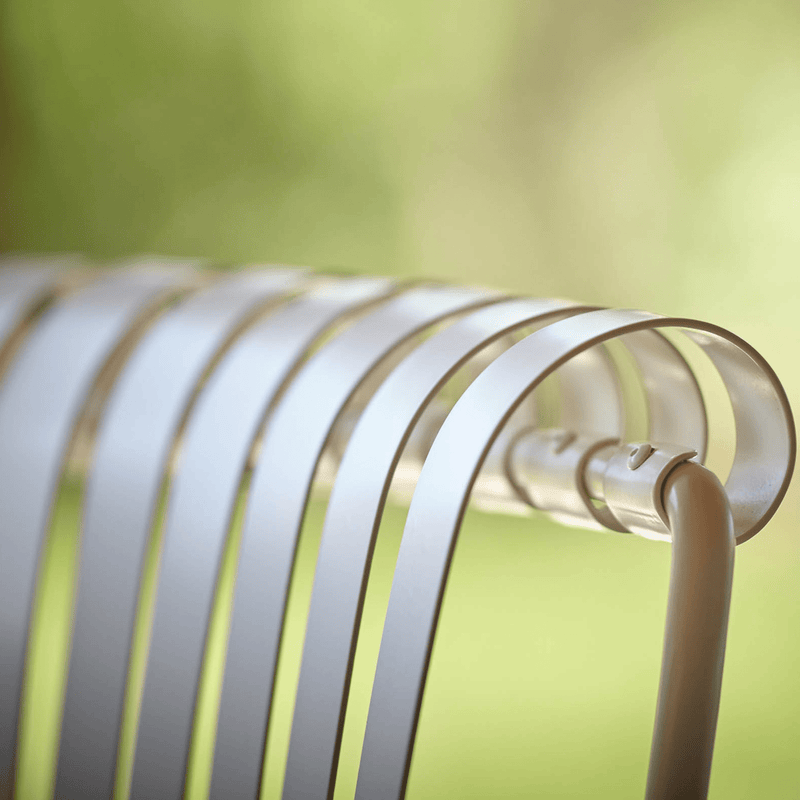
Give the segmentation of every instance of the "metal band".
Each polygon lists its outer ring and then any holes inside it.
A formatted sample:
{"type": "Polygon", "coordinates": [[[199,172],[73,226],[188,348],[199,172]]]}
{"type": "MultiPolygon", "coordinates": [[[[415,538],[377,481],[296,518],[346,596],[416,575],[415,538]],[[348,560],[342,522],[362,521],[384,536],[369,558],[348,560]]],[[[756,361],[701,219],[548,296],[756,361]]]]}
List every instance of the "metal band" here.
{"type": "MultiPolygon", "coordinates": [[[[321,800],[332,796],[357,635],[373,548],[389,487],[401,454],[415,426],[441,387],[481,349],[503,336],[526,325],[578,313],[588,309],[557,300],[510,300],[473,312],[420,345],[386,379],[362,413],[341,462],[328,507],[312,592],[283,793],[284,800],[321,800]]],[[[603,359],[584,365],[597,380],[590,385],[601,392],[595,398],[601,407],[605,405],[615,427],[620,422],[615,410],[618,399],[615,383],[604,375],[608,365],[603,359]]],[[[588,395],[570,407],[576,412],[591,416],[596,405],[588,395]]]]}
{"type": "Polygon", "coordinates": [[[792,475],[796,454],[796,434],[790,405],[780,382],[769,364],[746,342],[721,328],[704,323],[686,322],[684,333],[704,350],[722,377],[731,400],[736,430],[736,445],[733,465],[725,483],[725,489],[732,509],[737,546],[756,535],[771,518],[782,501],[792,475]]]}
{"type": "Polygon", "coordinates": [[[53,296],[59,284],[58,276],[54,268],[25,266],[16,268],[6,266],[0,273],[0,365],[5,359],[5,350],[16,329],[35,308],[53,296]]]}
{"type": "MultiPolygon", "coordinates": [[[[210,795],[251,800],[258,794],[285,608],[295,554],[312,482],[333,480],[324,452],[341,461],[328,508],[309,614],[283,794],[285,800],[332,798],[359,623],[374,542],[389,487],[398,467],[410,487],[422,467],[404,534],[381,646],[357,791],[358,800],[400,800],[404,795],[425,681],[453,550],[468,499],[502,506],[526,498],[525,447],[510,448],[521,425],[533,420],[533,389],[558,368],[563,428],[594,438],[624,434],[625,420],[615,369],[602,344],[618,338],[632,353],[643,384],[650,440],[705,453],[708,425],[699,385],[681,354],[657,329],[679,327],[707,353],[729,391],[736,427],[736,454],[725,488],[737,544],[755,535],[773,514],[788,487],[797,446],[786,395],[770,368],[750,346],[716,326],[633,311],[599,311],[561,301],[508,299],[486,291],[430,286],[406,290],[387,302],[395,287],[384,279],[340,279],[322,283],[251,325],[269,303],[283,302],[306,278],[298,271],[238,273],[185,300],[141,334],[166,299],[198,282],[190,272],[120,272],[68,296],[26,324],[54,293],[65,291],[64,275],[22,261],[0,274],[0,503],[6,512],[0,548],[0,797],[11,784],[26,643],[39,557],[63,471],[83,464],[100,410],[104,410],[85,498],[84,543],[56,795],[107,799],[112,793],[131,642],[143,561],[165,480],[176,466],[169,489],[157,596],[131,791],[135,798],[181,798],[210,614],[231,518],[254,441],[267,427],[248,499],[210,795]],[[373,302],[383,303],[334,336],[300,367],[317,338],[345,314],[373,302]],[[438,389],[467,363],[469,386],[450,414],[438,389]],[[500,338],[533,323],[545,326],[503,353],[500,338]],[[423,341],[414,337],[455,316],[460,318],[423,341]],[[179,460],[170,458],[184,423],[179,460]]],[[[598,511],[586,492],[565,502],[568,519],[579,524],[612,515],[613,498],[598,511]]],[[[611,525],[652,537],[652,522],[611,525]]],[[[537,477],[538,500],[547,507],[549,489],[537,477]]],[[[656,722],[655,743],[665,740],[662,720],[656,722]]]]}
{"type": "Polygon", "coordinates": [[[694,373],[675,346],[657,330],[644,330],[619,337],[636,362],[644,390],[648,415],[647,439],[690,447],[697,451],[700,461],[705,458],[708,446],[708,423],[706,410],[701,391],[694,373]]]}
{"type": "MultiPolygon", "coordinates": [[[[688,445],[697,451],[701,459],[705,457],[708,444],[708,421],[703,397],[694,373],[676,347],[658,331],[639,331],[619,338],[633,358],[644,395],[647,417],[647,437],[654,440],[688,445]]],[[[621,402],[604,407],[598,403],[587,403],[593,393],[587,393],[586,381],[591,373],[586,370],[604,354],[604,347],[578,354],[559,369],[561,426],[581,435],[628,438],[625,411],[621,402]],[[580,419],[580,426],[572,426],[568,419],[580,419]],[[615,422],[612,411],[618,407],[619,419],[615,422]]],[[[516,496],[535,506],[508,460],[524,426],[516,425],[522,405],[511,417],[489,451],[472,491],[472,503],[479,507],[487,506],[482,500],[484,477],[487,467],[495,473],[497,461],[504,461],[505,481],[515,490],[516,496]]],[[[619,525],[604,508],[595,508],[587,497],[577,516],[569,523],[609,528],[619,530],[619,525]]],[[[494,484],[492,494],[498,494],[498,487],[494,484]]],[[[613,374],[608,369],[601,374],[613,374]]]]}
{"type": "Polygon", "coordinates": [[[423,468],[409,512],[393,582],[372,695],[356,793],[357,800],[398,800],[404,796],[424,686],[443,594],[456,541],[473,482],[489,448],[512,411],[539,382],[574,355],[610,338],[648,328],[675,327],[694,329],[693,336],[712,358],[727,385],[734,409],[738,432],[736,462],[726,485],[732,498],[735,527],[740,541],[750,537],[769,519],[785,493],[793,466],[796,446],[793,422],[785,393],[770,368],[750,346],[721,328],[694,321],[628,311],[595,311],[560,321],[534,333],[499,357],[468,388],[441,428],[423,468]],[[754,464],[760,470],[747,482],[743,477],[754,464]],[[765,433],[764,439],[754,435],[756,419],[765,433]],[[756,488],[746,493],[746,483],[756,488]]]}
{"type": "Polygon", "coordinates": [[[158,590],[139,727],[132,797],[182,798],[196,698],[218,572],[248,456],[269,409],[315,340],[346,313],[350,313],[387,295],[395,286],[385,279],[356,278],[328,283],[301,296],[248,329],[231,346],[202,389],[188,419],[182,440],[181,461],[169,491],[158,590]]]}
{"type": "Polygon", "coordinates": [[[53,504],[72,435],[97,376],[136,320],[153,311],[187,275],[164,269],[143,269],[113,274],[66,298],[47,311],[25,342],[4,380],[0,397],[0,506],[3,510],[3,526],[0,532],[0,679],[0,783],[11,783],[26,644],[40,550],[48,529],[53,504]]]}
{"type": "Polygon", "coordinates": [[[260,458],[254,473],[243,530],[231,630],[218,725],[214,775],[211,797],[229,800],[252,800],[258,793],[273,688],[287,596],[296,547],[311,486],[319,458],[346,403],[384,358],[405,341],[446,317],[501,298],[490,293],[451,288],[424,287],[409,290],[366,317],[326,345],[307,364],[289,388],[269,421],[260,458]]]}
{"type": "Polygon", "coordinates": [[[297,287],[304,280],[302,271],[276,270],[239,273],[192,295],[159,319],[133,352],[110,397],[97,436],[94,462],[87,480],[78,591],[56,783],[56,796],[108,799],[113,792],[119,733],[141,571],[161,488],[176,434],[205,370],[238,329],[258,311],[297,287]]]}
{"type": "MultiPolygon", "coordinates": [[[[542,323],[592,309],[559,301],[518,300],[477,311],[420,345],[385,381],[361,416],[340,467],[328,508],[311,601],[283,795],[286,800],[332,797],[346,704],[361,611],[374,543],[392,476],[411,432],[441,386],[478,350],[514,330],[532,323],[542,323]]],[[[561,369],[561,394],[569,399],[562,407],[561,424],[568,429],[622,435],[624,414],[615,381],[601,349],[594,348],[561,369]]],[[[693,383],[679,377],[691,372],[680,356],[663,338],[640,334],[629,338],[645,368],[646,384],[655,385],[654,369],[669,368],[680,384],[692,386],[683,405],[688,416],[704,420],[704,408],[693,383]],[[643,360],[644,349],[656,352],[652,363],[643,360]]],[[[653,423],[665,427],[670,423],[655,419],[653,423]]]]}
{"type": "MultiPolygon", "coordinates": [[[[704,401],[694,373],[676,347],[657,330],[644,330],[618,337],[634,358],[645,395],[648,425],[646,435],[648,439],[691,448],[703,461],[708,447],[708,423],[704,401]]],[[[530,441],[526,434],[537,432],[533,428],[520,432],[508,445],[506,451],[508,476],[519,492],[533,507],[546,508],[551,517],[564,524],[627,532],[627,528],[618,521],[605,505],[595,506],[586,491],[573,481],[563,482],[564,459],[557,455],[547,467],[541,460],[542,452],[529,465],[524,454],[530,441]],[[569,492],[561,493],[569,485],[569,492]]],[[[581,452],[588,458],[586,435],[596,440],[594,447],[602,447],[603,435],[614,433],[616,438],[628,438],[623,430],[614,431],[566,424],[562,421],[563,433],[579,439],[565,444],[575,453],[581,452]]],[[[582,384],[586,379],[581,362],[593,351],[589,350],[572,358],[560,367],[559,376],[566,370],[575,369],[576,375],[573,384],[582,384]]],[[[581,389],[569,405],[581,401],[581,389]]],[[[582,474],[582,464],[575,463],[576,475],[582,474]]]]}
{"type": "MultiPolygon", "coordinates": [[[[621,384],[614,363],[604,348],[595,348],[564,368],[559,374],[558,397],[558,415],[562,423],[583,430],[619,437],[627,425],[621,384]],[[587,388],[587,375],[593,387],[587,388]]],[[[514,411],[488,453],[473,487],[472,500],[476,507],[490,511],[514,511],[514,504],[525,513],[529,511],[529,497],[509,468],[508,455],[510,448],[521,432],[538,423],[536,397],[532,394],[514,411]]],[[[514,342],[495,340],[489,347],[491,355],[487,360],[482,349],[479,355],[470,360],[470,367],[477,362],[478,372],[514,342]]],[[[451,401],[436,427],[428,437],[428,447],[423,454],[413,478],[414,483],[436,433],[450,409],[451,401]]],[[[533,327],[549,324],[553,319],[545,317],[534,321],[533,327]]],[[[585,311],[596,308],[570,302],[568,306],[585,311]]],[[[532,301],[535,305],[544,302],[540,299],[532,301]]],[[[409,502],[413,493],[413,485],[408,495],[409,502]]]]}

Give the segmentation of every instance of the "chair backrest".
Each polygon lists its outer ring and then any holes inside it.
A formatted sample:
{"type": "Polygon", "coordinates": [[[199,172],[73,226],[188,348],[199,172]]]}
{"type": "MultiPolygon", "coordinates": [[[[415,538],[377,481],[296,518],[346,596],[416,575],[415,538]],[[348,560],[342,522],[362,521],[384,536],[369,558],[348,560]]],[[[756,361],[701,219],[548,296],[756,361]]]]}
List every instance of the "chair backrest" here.
{"type": "MultiPolygon", "coordinates": [[[[235,583],[214,747],[211,797],[252,799],[258,796],[286,605],[298,542],[313,486],[330,490],[304,642],[284,785],[284,798],[328,798],[332,793],[365,588],[380,520],[388,495],[411,503],[386,618],[356,794],[362,800],[403,797],[439,609],[458,531],[468,501],[484,509],[527,513],[535,506],[570,524],[670,538],[665,512],[635,517],[610,482],[581,477],[594,457],[639,437],[674,455],[669,463],[704,461],[708,443],[707,407],[693,366],[664,330],[675,329],[704,350],[729,391],[737,430],[736,453],[725,485],[737,544],[755,535],[773,514],[788,487],[795,456],[794,427],[786,395],[765,360],[741,340],[714,325],[635,311],[614,311],[572,302],[511,297],[495,291],[278,268],[251,268],[221,273],[151,259],[106,271],[66,271],[57,264],[8,263],[0,275],[0,609],[0,781],[9,797],[13,789],[31,615],[54,510],[70,479],[81,485],[72,518],[80,536],[60,735],[56,736],[55,797],[108,799],[126,780],[119,766],[125,750],[124,712],[131,701],[132,648],[137,636],[148,637],[129,791],[133,798],[181,798],[212,615],[231,551],[235,583]],[[153,598],[151,627],[141,624],[148,590],[153,598]],[[157,564],[157,589],[147,587],[148,564],[157,564]],[[645,402],[631,402],[633,380],[645,402]]],[[[647,460],[653,447],[624,450],[631,472],[647,460]]]]}

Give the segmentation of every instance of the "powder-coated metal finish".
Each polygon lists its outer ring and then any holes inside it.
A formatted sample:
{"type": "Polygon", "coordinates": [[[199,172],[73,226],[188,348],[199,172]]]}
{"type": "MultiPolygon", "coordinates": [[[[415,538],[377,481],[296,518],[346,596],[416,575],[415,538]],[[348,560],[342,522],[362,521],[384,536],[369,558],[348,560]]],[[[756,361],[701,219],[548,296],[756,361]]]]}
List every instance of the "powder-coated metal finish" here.
{"type": "Polygon", "coordinates": [[[730,393],[738,429],[762,416],[769,418],[763,440],[742,430],[737,446],[737,458],[763,465],[764,480],[747,492],[737,491],[741,472],[735,464],[730,476],[732,506],[735,531],[744,539],[766,522],[785,492],[794,462],[795,439],[793,423],[785,393],[767,364],[748,345],[722,329],[695,321],[665,318],[643,312],[597,311],[560,321],[535,332],[499,357],[475,380],[458,401],[439,432],[421,472],[408,515],[393,582],[373,688],[356,793],[357,800],[399,800],[404,797],[424,687],[443,595],[457,537],[471,488],[486,453],[513,409],[540,381],[576,353],[602,341],[641,329],[682,326],[699,332],[694,336],[714,361],[730,393]],[[745,384],[751,388],[749,393],[740,392],[745,384]]]}
{"type": "Polygon", "coordinates": [[[16,268],[8,265],[0,273],[0,359],[2,359],[7,343],[12,337],[16,329],[35,308],[54,296],[59,284],[57,272],[53,268],[25,266],[16,268]]]}
{"type": "MultiPolygon", "coordinates": [[[[417,347],[388,377],[362,413],[346,449],[329,502],[312,592],[283,793],[284,800],[331,797],[333,790],[358,629],[374,543],[394,470],[413,429],[442,385],[486,345],[520,327],[586,310],[563,301],[509,300],[471,313],[417,347]]],[[[614,405],[618,401],[616,385],[609,378],[604,360],[596,360],[594,388],[598,402],[575,403],[588,417],[599,407],[616,423],[614,405]]],[[[592,426],[603,423],[593,418],[592,426]]]]}
{"type": "Polygon", "coordinates": [[[350,398],[384,358],[416,334],[447,317],[500,298],[486,292],[431,286],[410,289],[352,326],[319,351],[300,372],[271,416],[253,478],[243,529],[230,638],[219,717],[214,769],[224,769],[225,785],[212,780],[212,799],[252,800],[258,791],[287,594],[298,540],[316,466],[336,422],[350,398]]]}
{"type": "Polygon", "coordinates": [[[717,326],[633,311],[599,310],[565,301],[512,299],[487,291],[430,285],[398,287],[386,279],[316,277],[298,270],[244,271],[210,282],[196,272],[140,267],[92,280],[89,272],[58,271],[59,262],[16,257],[0,263],[0,575],[0,798],[10,798],[23,665],[38,558],[68,456],[70,470],[88,465],[74,637],[70,660],[55,796],[106,800],[112,793],[144,553],[163,518],[163,544],[133,771],[132,798],[181,798],[218,574],[246,469],[254,468],[245,513],[211,787],[213,800],[255,800],[258,794],[290,577],[314,477],[332,485],[307,625],[283,794],[285,800],[327,800],[332,797],[361,611],[376,536],[390,484],[408,496],[417,480],[397,563],[372,696],[357,791],[357,800],[399,800],[403,797],[442,598],[462,518],[470,497],[484,509],[537,507],[571,523],[672,540],[673,564],[659,699],[646,800],[706,796],[719,698],[734,546],[761,530],[785,495],[796,455],[794,424],[785,393],[771,369],[751,347],[717,326]],[[728,389],[736,428],[736,453],[724,490],[702,466],[681,459],[705,455],[709,429],[700,388],[686,361],[659,329],[678,328],[703,348],[728,389]],[[650,443],[630,465],[631,416],[616,367],[640,379],[650,443]],[[534,388],[558,369],[559,434],[538,430],[534,388]],[[632,358],[610,361],[603,343],[618,339],[632,358]],[[193,291],[154,321],[163,304],[193,291]]]}
{"type": "MultiPolygon", "coordinates": [[[[328,506],[309,613],[284,786],[284,800],[332,797],[359,622],[374,544],[393,474],[410,434],[438,390],[475,354],[500,337],[531,323],[542,324],[591,309],[562,301],[514,300],[476,311],[426,341],[392,372],[363,411],[345,453],[328,506]]],[[[621,437],[624,421],[616,384],[600,351],[594,348],[560,369],[560,389],[571,401],[562,409],[561,426],[569,430],[584,430],[621,437]]],[[[694,382],[679,376],[692,374],[676,350],[660,337],[648,332],[627,337],[640,361],[649,387],[658,384],[658,370],[669,370],[684,393],[677,407],[683,409],[681,418],[702,429],[706,416],[694,382]]],[[[663,431],[678,427],[674,412],[653,417],[652,426],[663,431]]]]}
{"type": "Polygon", "coordinates": [[[708,791],[719,706],[732,585],[735,543],[732,518],[725,490],[715,475],[698,464],[687,462],[675,468],[666,478],[663,495],[672,536],[671,571],[660,685],[645,800],[671,800],[675,798],[706,798],[708,791]]]}
{"type": "Polygon", "coordinates": [[[159,319],[133,352],[110,398],[98,432],[94,461],[87,482],[78,590],[56,782],[56,796],[107,799],[113,792],[118,741],[141,571],[163,481],[176,434],[205,370],[239,327],[268,304],[297,289],[305,276],[295,270],[241,272],[189,296],[159,319]]]}
{"type": "Polygon", "coordinates": [[[132,797],[181,798],[207,630],[212,607],[217,576],[241,481],[253,443],[269,409],[313,342],[345,313],[352,313],[392,292],[393,284],[385,279],[353,278],[313,289],[252,326],[235,341],[201,391],[184,429],[180,466],[171,485],[167,507],[159,580],[136,753],[136,763],[132,797]]]}
{"type": "Polygon", "coordinates": [[[705,459],[709,436],[707,414],[701,391],[694,373],[676,347],[656,330],[644,330],[623,335],[618,337],[633,357],[645,396],[648,421],[647,435],[651,440],[687,446],[696,450],[701,461],[705,459]]]}
{"type": "Polygon", "coordinates": [[[182,279],[179,272],[155,268],[141,268],[102,276],[101,280],[69,296],[49,308],[24,343],[3,381],[0,398],[0,506],[3,510],[3,526],[0,532],[0,771],[0,783],[10,783],[14,757],[27,634],[36,581],[38,558],[47,531],[64,463],[72,435],[97,376],[136,320],[153,311],[182,279]]]}

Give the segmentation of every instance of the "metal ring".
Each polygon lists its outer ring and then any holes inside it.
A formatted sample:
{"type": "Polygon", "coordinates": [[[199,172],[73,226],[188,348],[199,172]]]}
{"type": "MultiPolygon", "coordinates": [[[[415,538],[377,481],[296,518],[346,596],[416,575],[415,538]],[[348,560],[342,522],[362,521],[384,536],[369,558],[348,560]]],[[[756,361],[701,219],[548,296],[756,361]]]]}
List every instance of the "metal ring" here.
{"type": "Polygon", "coordinates": [[[631,311],[595,311],[557,322],[530,335],[493,362],[465,392],[441,428],[426,460],[410,507],[394,577],[375,677],[356,792],[356,800],[399,800],[404,796],[427,670],[452,555],[473,482],[488,449],[513,409],[540,381],[575,354],[622,334],[660,327],[688,328],[693,338],[710,354],[728,387],[739,432],[735,464],[728,481],[738,542],[751,537],[770,518],[786,491],[794,463],[796,447],[794,426],[786,395],[770,367],[748,344],[721,328],[704,323],[631,311]],[[754,434],[761,428],[763,439],[754,434]]]}
{"type": "Polygon", "coordinates": [[[163,541],[157,599],[155,607],[138,738],[133,794],[144,797],[179,798],[183,796],[187,760],[206,637],[218,572],[241,482],[252,446],[270,408],[313,342],[344,315],[386,296],[395,286],[386,279],[353,278],[319,286],[293,300],[244,332],[231,346],[202,389],[188,419],[182,439],[181,460],[169,491],[163,541]]]}
{"type": "Polygon", "coordinates": [[[430,286],[411,289],[362,319],[326,345],[302,369],[269,419],[260,457],[253,476],[242,535],[228,653],[219,714],[211,797],[229,800],[252,800],[258,792],[285,607],[296,547],[314,474],[320,457],[333,428],[349,399],[384,359],[412,337],[449,316],[498,300],[500,296],[474,290],[430,286]]]}
{"type": "Polygon", "coordinates": [[[0,503],[4,516],[0,539],[0,642],[0,783],[10,782],[13,768],[26,645],[40,550],[48,529],[53,504],[71,437],[97,376],[136,321],[153,312],[187,277],[186,272],[144,267],[113,274],[67,297],[48,309],[24,343],[8,371],[0,392],[0,503]]]}
{"type": "Polygon", "coordinates": [[[267,304],[285,296],[303,281],[302,271],[276,270],[244,272],[192,294],[155,322],[130,357],[109,398],[97,436],[94,461],[87,479],[72,649],[70,657],[56,783],[56,795],[109,798],[113,792],[121,720],[141,571],[161,488],[175,437],[204,372],[241,326],[267,304]]]}

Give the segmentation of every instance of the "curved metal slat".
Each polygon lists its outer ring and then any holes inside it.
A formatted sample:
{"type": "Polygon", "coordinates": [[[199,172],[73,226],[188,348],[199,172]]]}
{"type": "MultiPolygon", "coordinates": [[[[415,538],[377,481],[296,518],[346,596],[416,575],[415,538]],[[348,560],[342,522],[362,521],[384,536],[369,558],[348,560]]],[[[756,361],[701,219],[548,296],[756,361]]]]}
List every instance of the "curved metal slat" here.
{"type": "Polygon", "coordinates": [[[733,464],[725,484],[733,515],[737,546],[756,535],[771,518],[782,501],[791,478],[796,455],[796,437],[792,413],[788,400],[774,371],[751,346],[739,338],[715,326],[690,323],[684,330],[706,353],[723,378],[732,405],[736,430],[736,444],[733,464]]]}
{"type": "MultiPolygon", "coordinates": [[[[286,800],[331,797],[361,611],[372,552],[389,485],[408,436],[434,394],[477,349],[524,325],[591,310],[584,306],[565,306],[564,301],[513,301],[477,311],[419,346],[385,381],[360,418],[340,468],[327,511],[310,608],[283,795],[286,800]]],[[[610,366],[596,347],[564,365],[559,372],[562,403],[561,426],[570,430],[622,436],[624,417],[614,382],[607,379],[610,366]]],[[[640,341],[635,334],[629,337],[640,359],[646,347],[653,359],[644,363],[648,384],[655,385],[655,370],[667,368],[679,379],[689,370],[678,353],[662,338],[645,334],[640,341]]],[[[684,416],[704,418],[702,401],[693,394],[682,406],[684,416]]],[[[656,417],[656,428],[669,426],[656,417]]]]}
{"type": "Polygon", "coordinates": [[[695,375],[677,348],[657,330],[647,330],[621,336],[620,340],[630,352],[638,368],[638,373],[642,381],[648,415],[648,425],[647,438],[653,441],[690,447],[697,451],[700,461],[704,461],[708,445],[708,423],[706,409],[700,388],[695,375]]]}
{"type": "MultiPolygon", "coordinates": [[[[107,798],[112,793],[125,679],[143,555],[174,440],[190,408],[180,467],[172,482],[133,781],[134,797],[180,797],[214,587],[244,464],[265,415],[286,388],[269,422],[247,509],[212,785],[213,797],[254,798],[258,788],[286,599],[306,503],[321,454],[335,432],[343,459],[327,513],[307,627],[284,791],[286,800],[331,797],[370,554],[390,482],[409,437],[421,435],[403,456],[402,471],[413,476],[447,410],[431,401],[440,384],[486,343],[526,323],[508,321],[549,302],[505,299],[475,290],[433,287],[408,290],[333,338],[288,382],[310,344],[348,305],[351,288],[363,303],[389,292],[389,281],[339,280],[295,300],[241,334],[256,309],[299,286],[299,271],[230,277],[167,313],[143,338],[111,395],[86,499],[86,539],[56,795],[107,798]],[[407,351],[414,335],[455,314],[463,318],[407,351]],[[219,356],[219,362],[195,400],[198,385],[219,356]]],[[[490,503],[520,494],[504,457],[531,387],[559,366],[563,426],[580,432],[621,433],[614,373],[597,344],[616,337],[629,348],[642,378],[651,440],[695,447],[704,457],[708,425],[698,382],[678,350],[655,328],[680,327],[704,349],[728,386],[737,430],[736,457],[725,488],[731,502],[737,544],[755,535],[774,512],[788,487],[797,445],[786,395],[768,365],[744,342],[716,326],[636,312],[586,311],[578,317],[552,324],[502,354],[468,389],[437,435],[412,504],[395,576],[371,705],[357,798],[402,798],[438,613],[463,510],[473,489],[490,503]]],[[[0,271],[0,348],[9,372],[0,390],[0,500],[8,510],[0,546],[0,618],[0,797],[10,787],[25,643],[39,552],[68,451],[77,433],[106,394],[97,379],[103,370],[113,376],[133,327],[190,278],[187,273],[119,273],[65,299],[16,336],[27,316],[51,296],[63,276],[21,266],[0,271]]]]}
{"type": "Polygon", "coordinates": [[[141,570],[163,480],[176,434],[205,370],[238,329],[257,312],[299,286],[303,279],[303,272],[284,270],[243,272],[192,295],[156,321],[130,357],[110,396],[97,436],[93,466],[87,478],[75,618],[56,780],[56,796],[107,799],[113,792],[118,742],[141,570]]]}
{"type": "Polygon", "coordinates": [[[0,273],[0,355],[4,350],[8,341],[13,335],[16,328],[27,316],[30,312],[54,295],[59,283],[57,271],[51,267],[36,267],[28,266],[18,267],[6,266],[0,273]]]}
{"type": "Polygon", "coordinates": [[[314,341],[344,315],[386,296],[395,286],[387,280],[358,278],[336,282],[310,291],[248,329],[231,347],[204,386],[187,421],[183,437],[180,467],[173,479],[167,507],[158,588],[137,741],[135,793],[141,796],[167,798],[182,796],[196,697],[217,577],[242,478],[253,443],[273,402],[314,341]]]}
{"type": "Polygon", "coordinates": [[[47,311],[25,342],[0,388],[0,504],[3,511],[3,526],[0,532],[0,765],[0,783],[11,783],[27,634],[41,546],[48,529],[52,507],[71,438],[93,384],[106,363],[136,321],[153,310],[188,276],[184,273],[161,269],[144,269],[119,272],[67,297],[47,311]]]}
{"type": "Polygon", "coordinates": [[[295,379],[269,421],[260,458],[253,476],[242,536],[229,647],[221,700],[211,797],[229,800],[252,800],[258,792],[267,727],[286,602],[297,543],[316,466],[336,422],[349,399],[385,357],[416,334],[451,315],[500,298],[490,293],[443,287],[424,287],[409,290],[364,318],[316,353],[295,379]]]}
{"type": "Polygon", "coordinates": [[[759,454],[774,446],[774,459],[760,462],[772,479],[761,483],[766,489],[759,499],[761,511],[768,516],[785,491],[792,468],[794,449],[794,429],[785,393],[764,361],[740,340],[719,328],[687,320],[672,320],[641,312],[595,311],[555,323],[530,335],[497,359],[468,388],[443,425],[425,462],[409,511],[393,582],[373,688],[356,793],[357,800],[399,800],[404,797],[420,708],[441,603],[455,544],[472,485],[490,446],[515,406],[545,377],[572,356],[597,343],[637,330],[669,326],[701,329],[700,344],[716,354],[718,349],[730,357],[738,347],[743,357],[736,359],[735,370],[726,370],[721,357],[715,360],[734,402],[748,406],[746,418],[768,416],[774,421],[768,429],[769,440],[761,445],[759,454]],[[736,391],[737,386],[747,384],[758,389],[745,396],[736,391]]]}
{"type": "MultiPolygon", "coordinates": [[[[411,353],[382,384],[359,419],[342,460],[326,515],[310,605],[283,792],[284,800],[323,800],[332,796],[359,622],[375,539],[394,471],[413,429],[440,388],[483,347],[524,326],[588,310],[584,307],[557,300],[511,300],[475,311],[426,341],[411,353]]],[[[598,424],[593,407],[600,404],[614,420],[617,395],[612,381],[609,392],[602,392],[607,362],[599,359],[583,365],[587,376],[597,378],[583,383],[583,402],[578,402],[579,387],[574,388],[572,410],[598,424]]]]}

